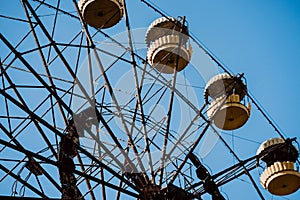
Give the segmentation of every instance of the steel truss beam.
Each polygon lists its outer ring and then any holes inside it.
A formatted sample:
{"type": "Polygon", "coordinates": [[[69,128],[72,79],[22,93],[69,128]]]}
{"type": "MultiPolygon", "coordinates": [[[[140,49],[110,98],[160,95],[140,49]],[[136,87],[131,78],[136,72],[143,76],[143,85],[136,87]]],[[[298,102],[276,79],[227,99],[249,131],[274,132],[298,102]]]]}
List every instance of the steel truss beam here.
{"type": "MultiPolygon", "coordinates": [[[[0,165],[0,169],[11,176],[12,177],[24,185],[38,195],[44,198],[48,198],[47,196],[38,189],[37,189],[30,184],[28,183],[19,176],[15,174],[10,170],[5,167],[1,164],[0,165]]],[[[0,141],[0,142],[1,143],[3,140],[0,141]]],[[[18,148],[17,146],[14,147],[18,148]]]]}
{"type": "MultiPolygon", "coordinates": [[[[22,105],[21,103],[16,100],[11,96],[4,91],[5,90],[0,89],[0,94],[4,96],[18,107],[26,112],[32,119],[36,120],[42,124],[50,130],[55,134],[61,137],[64,137],[64,134],[59,131],[52,126],[46,121],[38,116],[27,108],[22,105]]],[[[103,163],[93,156],[83,148],[80,146],[74,143],[76,148],[92,160],[100,166],[98,167],[103,167],[106,171],[117,177],[117,178],[121,180],[126,184],[133,189],[138,192],[140,192],[140,190],[130,182],[118,173],[113,170],[103,163]]],[[[10,145],[12,145],[11,144],[4,141],[6,143],[10,145]]],[[[53,163],[55,161],[49,160],[53,163]]]]}
{"type": "MultiPolygon", "coordinates": [[[[61,163],[54,161],[36,153],[17,146],[5,141],[1,139],[0,140],[0,144],[4,145],[10,148],[25,154],[28,155],[52,165],[57,167],[61,166],[61,163]]],[[[84,173],[78,170],[74,170],[74,174],[76,174],[80,176],[88,178],[88,179],[93,181],[104,185],[115,190],[120,190],[125,194],[127,194],[137,198],[140,196],[132,191],[126,190],[103,180],[96,178],[95,177],[84,173]]],[[[1,165],[0,164],[0,169],[2,169],[7,173],[9,173],[9,170],[4,167],[1,165]]],[[[30,185],[23,180],[23,182],[20,178],[20,182],[27,186],[30,185]]],[[[42,193],[36,193],[43,197],[47,197],[43,194],[42,196],[42,193]]],[[[15,177],[16,179],[17,175],[11,175],[15,177]]],[[[31,187],[28,187],[31,189],[32,185],[31,187]]]]}

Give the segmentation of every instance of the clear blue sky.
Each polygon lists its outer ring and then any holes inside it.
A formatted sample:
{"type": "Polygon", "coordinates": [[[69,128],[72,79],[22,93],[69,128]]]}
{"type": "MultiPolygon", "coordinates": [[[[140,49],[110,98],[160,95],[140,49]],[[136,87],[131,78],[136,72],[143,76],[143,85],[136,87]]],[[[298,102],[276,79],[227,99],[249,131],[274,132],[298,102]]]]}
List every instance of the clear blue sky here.
{"type": "MultiPolygon", "coordinates": [[[[198,0],[153,0],[151,1],[169,15],[174,16],[186,16],[190,30],[200,41],[234,73],[245,73],[249,90],[282,130],[286,137],[300,137],[299,126],[300,97],[298,93],[300,84],[299,74],[300,70],[299,58],[300,52],[300,0],[214,0],[210,1],[198,0]]],[[[254,155],[260,143],[269,138],[277,136],[266,120],[260,115],[254,105],[250,120],[244,127],[236,131],[224,133],[224,137],[235,150],[242,160],[254,155]],[[245,138],[251,140],[252,142],[246,141],[245,138]],[[244,138],[240,139],[231,135],[244,138]]],[[[249,200],[260,199],[246,175],[222,187],[220,191],[231,200],[249,200]]],[[[152,21],[160,16],[138,0],[127,0],[131,27],[136,28],[147,28],[152,21]]],[[[219,141],[211,152],[203,158],[203,162],[215,173],[236,162],[219,141]]],[[[282,200],[286,199],[293,200],[300,200],[300,191],[287,197],[279,197],[273,196],[263,189],[259,183],[258,171],[254,170],[253,175],[266,199],[282,200]]],[[[8,23],[0,26],[0,31],[13,40],[24,34],[8,23]],[[15,33],[15,38],[10,35],[15,33]]],[[[1,5],[0,14],[8,14],[12,16],[21,16],[15,8],[15,3],[20,4],[15,0],[1,5]]],[[[112,28],[108,33],[115,34],[124,30],[124,19],[116,28],[112,28]]],[[[4,189],[0,187],[1,194],[10,194],[11,184],[4,189]]],[[[208,195],[203,199],[211,199],[208,195]]]]}

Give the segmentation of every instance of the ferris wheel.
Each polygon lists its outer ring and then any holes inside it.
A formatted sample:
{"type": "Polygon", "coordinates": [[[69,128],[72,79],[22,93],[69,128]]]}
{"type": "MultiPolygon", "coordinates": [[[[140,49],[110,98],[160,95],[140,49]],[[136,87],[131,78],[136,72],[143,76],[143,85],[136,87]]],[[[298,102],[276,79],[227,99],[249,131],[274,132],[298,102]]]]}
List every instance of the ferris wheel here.
{"type": "Polygon", "coordinates": [[[57,1],[49,0],[21,0],[9,2],[11,9],[0,13],[0,25],[11,29],[1,28],[0,125],[0,196],[4,198],[103,199],[179,200],[206,199],[220,200],[241,198],[230,194],[233,187],[250,194],[249,199],[296,199],[300,185],[298,139],[282,132],[250,92],[246,75],[242,72],[233,72],[202,44],[192,31],[194,26],[186,16],[171,16],[150,1],[102,0],[57,1]],[[255,125],[253,119],[261,118],[271,134],[263,138],[246,132],[255,125]],[[239,148],[234,140],[240,140],[239,148]],[[135,26],[136,21],[142,25],[135,26]]]}

